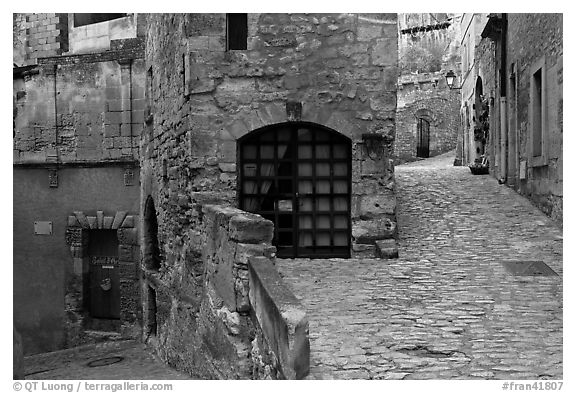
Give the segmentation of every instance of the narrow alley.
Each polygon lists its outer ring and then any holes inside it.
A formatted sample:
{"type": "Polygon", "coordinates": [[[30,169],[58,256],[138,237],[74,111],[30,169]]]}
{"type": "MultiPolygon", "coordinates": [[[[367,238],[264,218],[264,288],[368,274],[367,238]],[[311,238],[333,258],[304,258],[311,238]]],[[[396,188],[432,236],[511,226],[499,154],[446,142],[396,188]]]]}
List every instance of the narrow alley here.
{"type": "Polygon", "coordinates": [[[396,167],[400,259],[393,260],[311,259],[277,260],[279,270],[306,308],[310,320],[311,364],[310,379],[562,379],[562,230],[527,200],[489,176],[473,176],[468,168],[452,166],[453,154],[448,153],[434,158],[396,167]],[[504,264],[543,261],[559,275],[515,275],[504,264]]]}

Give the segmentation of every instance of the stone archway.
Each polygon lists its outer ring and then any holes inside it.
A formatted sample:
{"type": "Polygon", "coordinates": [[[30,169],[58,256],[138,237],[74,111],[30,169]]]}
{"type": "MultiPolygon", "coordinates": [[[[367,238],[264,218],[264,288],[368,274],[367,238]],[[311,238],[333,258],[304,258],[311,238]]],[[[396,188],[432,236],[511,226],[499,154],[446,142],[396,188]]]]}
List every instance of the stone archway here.
{"type": "Polygon", "coordinates": [[[140,302],[138,286],[138,277],[139,247],[137,223],[138,215],[130,215],[125,211],[119,211],[109,216],[98,210],[94,216],[88,215],[82,211],[76,211],[67,218],[66,241],[69,246],[73,261],[73,267],[67,277],[65,290],[66,324],[67,346],[76,345],[90,339],[84,332],[91,322],[90,312],[90,257],[88,251],[91,231],[110,230],[116,231],[118,246],[116,267],[119,280],[119,318],[117,330],[130,334],[136,324],[138,316],[137,306],[140,302]]]}
{"type": "Polygon", "coordinates": [[[273,244],[277,247],[279,257],[313,257],[317,258],[350,257],[351,247],[351,201],[352,143],[349,138],[329,128],[306,122],[286,122],[256,130],[239,140],[239,206],[243,210],[259,214],[275,223],[273,244]]]}

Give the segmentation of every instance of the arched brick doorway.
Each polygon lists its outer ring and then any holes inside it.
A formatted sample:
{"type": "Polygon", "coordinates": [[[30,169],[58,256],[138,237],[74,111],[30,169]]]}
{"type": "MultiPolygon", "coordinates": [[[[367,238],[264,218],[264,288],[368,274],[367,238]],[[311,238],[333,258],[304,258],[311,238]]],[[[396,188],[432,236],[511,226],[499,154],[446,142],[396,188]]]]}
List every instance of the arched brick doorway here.
{"type": "Polygon", "coordinates": [[[352,144],[350,139],[333,130],[313,123],[299,122],[288,122],[258,129],[239,139],[239,206],[244,210],[259,214],[273,222],[275,226],[273,243],[277,248],[279,257],[313,257],[317,258],[350,257],[351,233],[351,170],[352,144]]]}

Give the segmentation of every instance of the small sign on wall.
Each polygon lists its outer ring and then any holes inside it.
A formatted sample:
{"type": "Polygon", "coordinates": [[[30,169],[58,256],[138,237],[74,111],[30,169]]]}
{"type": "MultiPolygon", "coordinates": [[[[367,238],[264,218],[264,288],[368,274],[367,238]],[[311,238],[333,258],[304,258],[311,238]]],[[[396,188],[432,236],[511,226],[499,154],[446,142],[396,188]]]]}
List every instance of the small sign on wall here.
{"type": "Polygon", "coordinates": [[[37,235],[52,235],[52,222],[50,221],[35,221],[34,224],[34,234],[37,235]]]}
{"type": "Polygon", "coordinates": [[[526,179],[526,162],[527,161],[523,160],[521,162],[520,160],[520,165],[519,176],[521,180],[522,180],[526,179]]]}
{"type": "Polygon", "coordinates": [[[52,170],[49,170],[49,187],[53,188],[57,188],[58,186],[58,171],[54,169],[50,169],[52,170]]]}
{"type": "Polygon", "coordinates": [[[134,174],[133,169],[129,168],[126,168],[124,172],[124,182],[125,186],[133,186],[134,182],[134,174]]]}

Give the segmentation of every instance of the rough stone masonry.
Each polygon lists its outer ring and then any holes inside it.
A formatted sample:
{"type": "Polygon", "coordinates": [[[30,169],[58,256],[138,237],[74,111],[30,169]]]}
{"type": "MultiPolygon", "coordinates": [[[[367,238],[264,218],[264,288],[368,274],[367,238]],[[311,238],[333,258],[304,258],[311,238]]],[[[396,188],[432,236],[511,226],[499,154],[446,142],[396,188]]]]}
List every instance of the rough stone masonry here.
{"type": "MultiPolygon", "coordinates": [[[[348,138],[351,146],[350,203],[349,213],[352,256],[385,256],[395,254],[396,218],[393,166],[390,157],[395,135],[396,87],[398,72],[396,14],[247,14],[246,50],[228,50],[227,14],[153,14],[147,16],[146,49],[147,97],[146,126],[141,138],[141,212],[146,217],[146,207],[153,206],[157,222],[144,223],[156,228],[157,237],[142,240],[158,244],[144,249],[157,249],[158,278],[155,283],[157,293],[149,292],[151,302],[158,296],[158,321],[177,321],[189,315],[192,330],[199,332],[214,324],[215,306],[207,300],[204,268],[199,261],[204,247],[201,232],[205,213],[202,206],[209,204],[238,206],[239,179],[238,146],[240,138],[264,127],[287,123],[308,124],[327,128],[348,138]],[[197,280],[192,291],[182,292],[182,274],[192,274],[197,280]],[[171,296],[186,301],[194,307],[171,301],[171,296]]],[[[215,333],[210,341],[192,340],[207,353],[223,353],[229,346],[218,339],[223,336],[215,333]]],[[[160,322],[157,328],[159,352],[174,348],[171,336],[162,334],[163,329],[160,322]]],[[[227,377],[245,375],[222,365],[227,377]]],[[[227,313],[239,312],[231,297],[227,313]]],[[[175,355],[170,362],[187,362],[175,355]]],[[[220,356],[218,362],[226,362],[227,356],[220,356]]]]}

